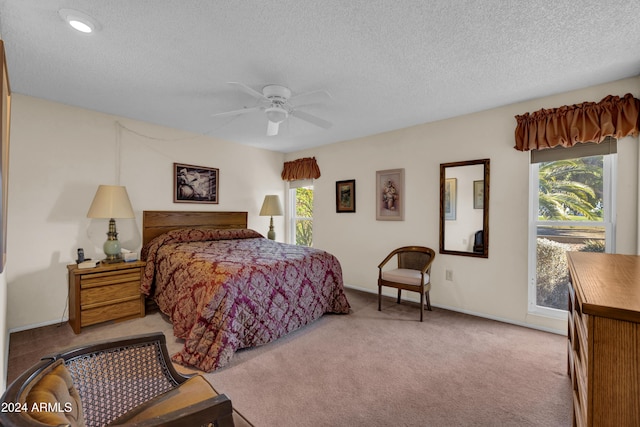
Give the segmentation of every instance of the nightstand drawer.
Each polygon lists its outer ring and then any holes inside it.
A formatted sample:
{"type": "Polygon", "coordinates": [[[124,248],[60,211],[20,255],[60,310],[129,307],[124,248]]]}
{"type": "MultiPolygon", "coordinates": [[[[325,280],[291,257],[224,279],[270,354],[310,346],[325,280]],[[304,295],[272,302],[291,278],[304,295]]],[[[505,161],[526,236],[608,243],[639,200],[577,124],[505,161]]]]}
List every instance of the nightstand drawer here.
{"type": "Polygon", "coordinates": [[[92,306],[102,303],[110,303],[125,298],[140,297],[140,281],[129,281],[131,282],[118,283],[107,286],[97,286],[81,289],[81,299],[80,303],[83,310],[92,306]]]}
{"type": "Polygon", "coordinates": [[[81,327],[86,326],[111,320],[115,320],[121,318],[129,317],[141,314],[141,307],[143,304],[140,297],[138,295],[135,299],[106,305],[96,306],[92,308],[82,310],[81,327]]]}
{"type": "Polygon", "coordinates": [[[123,282],[129,282],[140,281],[141,275],[139,268],[135,269],[128,269],[110,272],[95,273],[83,275],[81,279],[81,288],[85,289],[98,286],[102,286],[115,284],[123,282]]]}

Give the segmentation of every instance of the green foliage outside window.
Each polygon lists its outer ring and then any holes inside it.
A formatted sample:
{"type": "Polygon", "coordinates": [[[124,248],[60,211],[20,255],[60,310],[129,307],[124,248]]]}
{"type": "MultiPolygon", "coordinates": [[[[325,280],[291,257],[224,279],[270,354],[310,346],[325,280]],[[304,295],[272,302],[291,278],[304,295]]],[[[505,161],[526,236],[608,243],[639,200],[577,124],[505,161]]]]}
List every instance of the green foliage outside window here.
{"type": "Polygon", "coordinates": [[[541,163],[539,170],[539,216],[546,220],[572,220],[577,216],[589,220],[602,221],[602,192],[603,186],[602,167],[603,157],[599,156],[592,157],[541,163]]]}
{"type": "Polygon", "coordinates": [[[313,196],[313,188],[296,188],[296,244],[311,247],[313,242],[312,237],[313,196]]]}
{"type": "Polygon", "coordinates": [[[569,280],[569,275],[566,257],[566,252],[569,248],[567,245],[543,238],[537,238],[537,296],[536,300],[538,305],[558,309],[566,310],[568,301],[567,292],[567,284],[569,280]]]}
{"type": "Polygon", "coordinates": [[[604,227],[580,227],[580,221],[603,221],[603,156],[590,157],[541,163],[539,169],[539,186],[538,190],[539,220],[548,221],[559,221],[557,226],[538,228],[536,255],[537,260],[536,275],[536,305],[565,310],[567,309],[567,284],[569,280],[566,251],[605,252],[604,227]],[[601,236],[593,239],[586,236],[601,236]]]}

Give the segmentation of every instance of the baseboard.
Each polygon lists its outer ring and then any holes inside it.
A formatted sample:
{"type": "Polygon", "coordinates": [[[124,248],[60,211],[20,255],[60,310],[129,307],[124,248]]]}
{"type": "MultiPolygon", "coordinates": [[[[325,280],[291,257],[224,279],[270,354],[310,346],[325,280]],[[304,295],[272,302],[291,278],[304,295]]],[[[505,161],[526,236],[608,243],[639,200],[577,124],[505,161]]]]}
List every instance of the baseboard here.
{"type": "Polygon", "coordinates": [[[9,334],[37,328],[42,327],[60,324],[64,323],[68,321],[68,318],[63,318],[59,320],[53,320],[40,323],[36,324],[21,326],[13,328],[8,329],[9,334]]]}
{"type": "MultiPolygon", "coordinates": [[[[561,335],[567,335],[566,329],[560,330],[523,322],[514,321],[514,320],[472,311],[459,308],[460,307],[453,307],[439,304],[435,304],[432,302],[430,306],[473,316],[515,325],[528,328],[561,335]]],[[[373,291],[373,290],[345,284],[344,287],[350,289],[371,294],[377,295],[377,291],[373,291]]],[[[405,300],[411,302],[417,302],[410,300],[405,300]]]]}

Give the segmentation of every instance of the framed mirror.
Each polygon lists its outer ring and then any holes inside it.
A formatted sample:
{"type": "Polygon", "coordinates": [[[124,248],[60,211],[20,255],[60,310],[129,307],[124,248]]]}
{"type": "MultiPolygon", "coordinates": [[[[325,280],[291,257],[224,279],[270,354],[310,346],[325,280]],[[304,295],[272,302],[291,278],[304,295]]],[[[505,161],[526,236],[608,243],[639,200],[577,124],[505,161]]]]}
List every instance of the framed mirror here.
{"type": "Polygon", "coordinates": [[[440,164],[440,237],[439,252],[443,254],[488,258],[489,242],[489,181],[490,159],[485,159],[440,164]]]}

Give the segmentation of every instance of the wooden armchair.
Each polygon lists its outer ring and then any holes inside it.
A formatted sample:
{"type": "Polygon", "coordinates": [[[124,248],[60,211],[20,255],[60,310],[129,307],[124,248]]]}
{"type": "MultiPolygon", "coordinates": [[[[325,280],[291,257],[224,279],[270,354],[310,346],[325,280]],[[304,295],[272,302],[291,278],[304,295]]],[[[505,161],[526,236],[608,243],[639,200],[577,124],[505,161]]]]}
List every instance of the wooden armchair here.
{"type": "Polygon", "coordinates": [[[161,333],[136,336],[114,341],[107,341],[71,349],[55,355],[45,357],[15,380],[7,389],[2,397],[3,406],[13,410],[0,412],[0,426],[114,426],[118,425],[137,426],[193,426],[208,425],[227,427],[251,425],[233,409],[231,401],[223,394],[218,394],[202,375],[184,376],[175,371],[167,353],[165,336],[161,333]]]}
{"type": "Polygon", "coordinates": [[[401,302],[401,290],[406,290],[420,293],[420,321],[423,321],[425,297],[428,310],[431,310],[429,292],[431,288],[430,277],[430,272],[432,263],[435,257],[435,251],[431,248],[419,246],[406,246],[393,250],[378,266],[379,271],[378,286],[378,311],[381,311],[382,291],[383,286],[393,287],[398,289],[397,303],[401,302]],[[395,257],[397,258],[397,268],[393,269],[385,269],[386,264],[395,257]]]}

